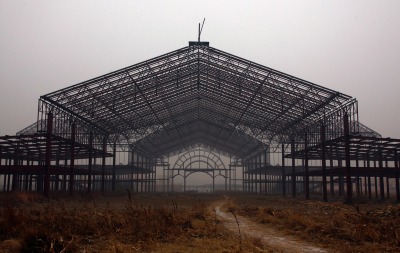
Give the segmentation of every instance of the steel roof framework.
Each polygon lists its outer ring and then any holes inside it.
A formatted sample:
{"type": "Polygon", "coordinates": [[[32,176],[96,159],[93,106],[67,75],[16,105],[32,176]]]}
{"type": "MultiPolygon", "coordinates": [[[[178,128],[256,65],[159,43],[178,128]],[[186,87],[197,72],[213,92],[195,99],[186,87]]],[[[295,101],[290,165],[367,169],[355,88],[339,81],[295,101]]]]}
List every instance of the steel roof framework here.
{"type": "MultiPolygon", "coordinates": [[[[357,135],[351,135],[349,138],[349,144],[350,160],[366,160],[377,161],[381,160],[390,161],[397,161],[400,153],[400,139],[386,138],[381,138],[357,135]]],[[[326,156],[330,159],[342,160],[345,159],[345,144],[346,140],[345,135],[337,138],[326,141],[323,145],[322,143],[303,149],[299,150],[292,154],[287,154],[286,157],[290,158],[294,157],[301,160],[307,152],[308,160],[322,160],[322,147],[324,147],[326,151],[326,156]]]]}
{"type": "MultiPolygon", "coordinates": [[[[44,161],[47,147],[46,146],[46,142],[48,138],[45,134],[39,134],[12,136],[4,136],[0,137],[0,158],[3,159],[18,159],[17,160],[34,162],[44,161]]],[[[71,158],[71,139],[66,139],[56,135],[51,135],[49,138],[53,146],[50,155],[50,160],[63,160],[71,158]]],[[[90,147],[89,145],[75,142],[74,155],[76,159],[84,159],[88,158],[89,151],[92,152],[91,156],[100,158],[103,157],[103,151],[94,147],[90,147]]],[[[106,153],[106,157],[112,157],[112,154],[106,153]]]]}
{"type": "MultiPolygon", "coordinates": [[[[246,159],[266,149],[271,142],[294,138],[307,129],[318,128],[321,122],[329,126],[340,125],[345,112],[353,118],[352,122],[358,122],[357,101],[349,96],[286,74],[208,46],[203,41],[160,56],[61,90],[50,93],[41,97],[39,102],[38,131],[45,131],[47,113],[51,111],[55,115],[54,132],[62,136],[68,134],[68,122],[74,122],[82,129],[82,133],[93,131],[99,136],[106,136],[109,140],[127,142],[137,151],[154,158],[184,151],[196,144],[201,144],[214,151],[246,159]]],[[[332,138],[340,136],[343,133],[332,133],[332,138]]]]}

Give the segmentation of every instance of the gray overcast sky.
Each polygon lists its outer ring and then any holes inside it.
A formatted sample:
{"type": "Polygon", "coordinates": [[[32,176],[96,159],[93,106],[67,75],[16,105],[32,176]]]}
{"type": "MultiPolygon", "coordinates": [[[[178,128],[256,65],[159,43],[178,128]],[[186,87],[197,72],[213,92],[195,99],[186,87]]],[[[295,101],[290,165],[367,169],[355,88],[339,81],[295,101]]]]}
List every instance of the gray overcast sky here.
{"type": "Polygon", "coordinates": [[[38,1],[0,0],[0,135],[13,134],[34,122],[37,116],[37,103],[39,96],[186,46],[189,40],[197,40],[197,25],[206,17],[202,40],[209,41],[211,46],[238,56],[358,98],[360,121],[385,136],[400,138],[400,116],[398,112],[400,105],[400,13],[400,1],[216,1],[193,1],[189,0],[175,1],[38,1]]]}

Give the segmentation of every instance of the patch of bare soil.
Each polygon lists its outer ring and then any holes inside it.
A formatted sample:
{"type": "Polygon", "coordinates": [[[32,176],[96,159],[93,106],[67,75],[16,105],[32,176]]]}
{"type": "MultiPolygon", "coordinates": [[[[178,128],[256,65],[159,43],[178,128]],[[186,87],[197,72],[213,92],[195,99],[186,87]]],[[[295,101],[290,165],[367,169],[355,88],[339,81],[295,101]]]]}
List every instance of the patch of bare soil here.
{"type": "Polygon", "coordinates": [[[237,194],[225,200],[225,210],[233,210],[237,215],[245,217],[264,229],[272,228],[281,233],[292,236],[317,247],[318,248],[330,251],[343,252],[400,252],[400,206],[393,202],[381,202],[369,200],[358,199],[356,204],[345,204],[339,200],[331,202],[325,202],[309,200],[277,197],[255,196],[250,197],[245,194],[237,194]]]}
{"type": "Polygon", "coordinates": [[[248,236],[260,240],[264,247],[270,249],[274,251],[283,252],[328,252],[327,250],[319,248],[310,244],[293,237],[293,236],[286,235],[276,230],[271,227],[263,227],[256,223],[251,221],[243,216],[238,215],[232,210],[222,211],[220,207],[225,204],[220,202],[214,207],[217,216],[221,219],[223,223],[227,228],[233,232],[239,233],[239,236],[248,236]]]}

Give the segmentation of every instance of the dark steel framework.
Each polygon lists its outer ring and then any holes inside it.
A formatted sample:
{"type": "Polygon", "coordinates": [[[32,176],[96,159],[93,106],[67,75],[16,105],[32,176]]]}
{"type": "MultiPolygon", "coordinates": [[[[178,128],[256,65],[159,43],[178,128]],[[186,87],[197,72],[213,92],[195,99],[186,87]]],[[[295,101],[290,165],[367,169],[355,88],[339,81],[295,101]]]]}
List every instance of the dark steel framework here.
{"type": "Polygon", "coordinates": [[[167,168],[163,171],[166,184],[167,188],[167,191],[171,190],[173,191],[174,182],[174,178],[179,176],[182,177],[184,182],[183,187],[183,191],[186,191],[186,181],[188,177],[195,173],[201,172],[206,174],[212,178],[212,186],[211,190],[214,191],[215,189],[215,178],[219,176],[224,178],[225,182],[225,186],[224,190],[228,190],[228,181],[231,177],[231,172],[226,167],[220,155],[199,146],[199,147],[190,150],[179,155],[176,160],[172,168],[167,168]]]}
{"type": "MultiPolygon", "coordinates": [[[[309,197],[309,160],[316,159],[321,163],[316,170],[322,173],[325,160],[334,158],[347,161],[345,167],[350,168],[355,154],[361,154],[362,146],[368,146],[372,149],[382,147],[363,138],[362,144],[357,144],[351,136],[355,135],[378,140],[380,135],[359,122],[357,101],[352,97],[244,59],[209,46],[209,42],[190,42],[188,46],[157,57],[66,88],[41,96],[39,100],[37,122],[18,133],[15,150],[10,151],[0,142],[1,159],[15,159],[21,147],[30,136],[42,136],[28,147],[23,160],[29,161],[32,157],[49,168],[62,159],[69,160],[71,169],[70,180],[74,178],[74,161],[81,159],[87,162],[80,168],[87,171],[87,187],[90,191],[92,177],[95,173],[93,162],[96,158],[101,158],[102,176],[101,190],[106,190],[105,180],[111,180],[112,190],[124,182],[137,191],[155,191],[157,169],[169,167],[166,158],[196,149],[199,145],[210,152],[224,155],[236,161],[229,164],[229,168],[242,167],[243,190],[254,192],[279,192],[284,195],[290,190],[295,197],[299,177],[303,177],[305,197],[309,197]],[[106,178],[106,159],[112,155],[110,178],[106,178]],[[281,165],[270,165],[273,154],[278,154],[281,165]],[[30,149],[40,146],[34,155],[28,154],[30,149]],[[301,166],[296,165],[295,159],[303,161],[301,166]],[[124,153],[125,158],[117,158],[119,152],[124,153]],[[286,164],[291,157],[291,165],[286,164]],[[288,173],[290,167],[293,173],[288,173]]],[[[44,168],[44,190],[47,195],[51,176],[56,172],[44,168]]],[[[389,147],[390,152],[382,152],[378,159],[398,160],[389,147]]],[[[346,174],[350,181],[347,186],[350,192],[352,174],[346,174]]],[[[69,187],[71,192],[75,185],[71,182],[69,187]]],[[[323,179],[323,184],[326,189],[327,180],[323,179]]]]}

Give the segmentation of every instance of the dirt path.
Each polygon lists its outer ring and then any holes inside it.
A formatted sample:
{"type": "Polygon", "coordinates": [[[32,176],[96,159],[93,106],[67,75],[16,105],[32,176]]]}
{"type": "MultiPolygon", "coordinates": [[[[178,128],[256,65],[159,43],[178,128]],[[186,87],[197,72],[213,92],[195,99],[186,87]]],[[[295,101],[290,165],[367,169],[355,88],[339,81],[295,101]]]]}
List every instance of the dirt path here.
{"type": "Polygon", "coordinates": [[[328,250],[319,248],[310,244],[290,236],[284,235],[278,231],[271,228],[262,227],[258,224],[249,220],[244,217],[237,215],[235,216],[231,213],[225,212],[221,210],[221,206],[223,206],[223,202],[215,204],[214,209],[217,216],[226,227],[233,232],[239,233],[239,228],[241,236],[247,236],[259,239],[264,246],[270,249],[273,249],[282,252],[329,252],[328,250]]]}

